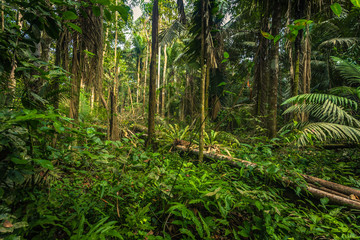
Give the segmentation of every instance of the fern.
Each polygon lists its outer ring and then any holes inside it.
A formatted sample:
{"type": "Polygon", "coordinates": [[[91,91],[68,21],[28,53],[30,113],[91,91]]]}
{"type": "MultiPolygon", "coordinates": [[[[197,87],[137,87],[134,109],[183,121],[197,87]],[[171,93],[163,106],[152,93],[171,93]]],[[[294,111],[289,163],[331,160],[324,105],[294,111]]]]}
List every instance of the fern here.
{"type": "Polygon", "coordinates": [[[336,69],[338,69],[340,73],[341,76],[345,79],[351,84],[357,83],[358,85],[360,82],[360,66],[352,64],[346,61],[336,57],[332,57],[332,59],[336,64],[336,69]]]}
{"type": "Polygon", "coordinates": [[[333,95],[316,93],[312,93],[310,94],[304,94],[295,96],[290,98],[285,101],[282,105],[290,104],[307,103],[312,103],[323,104],[327,101],[329,101],[337,105],[339,105],[343,107],[351,107],[355,109],[353,110],[357,110],[357,102],[349,99],[345,97],[341,97],[333,95]]]}
{"type": "Polygon", "coordinates": [[[298,145],[305,145],[315,140],[324,142],[331,140],[335,141],[340,140],[344,140],[359,143],[360,137],[360,121],[344,110],[344,107],[349,107],[356,110],[358,106],[356,102],[347,98],[333,95],[323,94],[303,94],[286,100],[283,104],[294,104],[284,111],[284,114],[293,113],[297,114],[306,113],[310,116],[320,121],[321,122],[303,122],[299,124],[292,125],[290,124],[283,127],[280,131],[291,128],[295,128],[300,130],[300,134],[298,138],[298,145]]]}

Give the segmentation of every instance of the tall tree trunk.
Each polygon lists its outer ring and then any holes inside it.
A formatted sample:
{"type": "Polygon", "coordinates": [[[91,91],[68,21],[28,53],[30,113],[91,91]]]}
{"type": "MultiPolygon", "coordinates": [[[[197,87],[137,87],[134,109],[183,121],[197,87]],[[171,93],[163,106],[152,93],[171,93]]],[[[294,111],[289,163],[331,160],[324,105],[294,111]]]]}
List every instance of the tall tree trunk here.
{"type": "Polygon", "coordinates": [[[148,138],[146,144],[148,146],[153,145],[155,128],[155,121],[156,99],[156,80],[157,76],[156,71],[156,55],[158,51],[158,33],[159,21],[158,0],[154,0],[152,15],[152,50],[150,66],[150,70],[149,91],[149,105],[148,128],[148,138]]]}
{"type": "MultiPolygon", "coordinates": [[[[271,50],[271,57],[272,57],[270,66],[271,66],[270,82],[269,91],[269,117],[268,121],[269,137],[272,138],[276,136],[277,130],[277,97],[278,93],[279,71],[279,41],[272,45],[271,50]]],[[[278,35],[281,27],[281,5],[279,1],[276,1],[274,4],[272,18],[272,25],[271,34],[274,36],[278,35]]]]}
{"type": "Polygon", "coordinates": [[[4,31],[5,24],[4,13],[4,0],[1,0],[1,6],[2,4],[1,11],[2,9],[1,14],[1,30],[4,31]]]}
{"type": "Polygon", "coordinates": [[[147,79],[148,68],[149,52],[151,48],[150,43],[149,41],[148,48],[146,53],[145,66],[144,78],[143,89],[143,102],[144,114],[145,112],[146,96],[147,79]]]}
{"type": "Polygon", "coordinates": [[[205,63],[206,49],[206,33],[208,25],[208,15],[207,17],[208,11],[207,0],[202,0],[201,3],[201,53],[200,60],[201,68],[200,91],[200,117],[199,150],[199,161],[203,161],[204,142],[205,120],[205,100],[206,92],[205,94],[206,82],[206,71],[207,67],[205,63]]]}
{"type": "MultiPolygon", "coordinates": [[[[161,63],[161,45],[159,45],[158,52],[158,61],[157,65],[158,69],[157,78],[157,89],[158,91],[161,86],[160,85],[160,79],[161,63]]],[[[157,110],[156,108],[157,113],[160,113],[160,103],[161,105],[160,96],[160,92],[157,96],[157,110]]]]}
{"type": "Polygon", "coordinates": [[[140,70],[141,62],[141,58],[139,55],[138,59],[137,68],[137,80],[136,95],[136,101],[137,105],[139,103],[140,85],[140,74],[141,68],[140,70]]]}
{"type": "Polygon", "coordinates": [[[162,117],[165,117],[165,96],[166,88],[165,90],[166,84],[166,78],[167,62],[167,58],[166,45],[164,45],[164,59],[163,74],[163,78],[161,92],[162,97],[161,100],[161,111],[162,117]]]}
{"type": "MultiPolygon", "coordinates": [[[[255,89],[255,115],[261,117],[262,123],[264,125],[264,117],[269,113],[267,112],[268,108],[267,104],[268,102],[268,96],[267,96],[269,84],[269,77],[268,55],[268,50],[269,40],[263,37],[259,30],[259,44],[258,49],[256,54],[255,65],[254,81],[255,89]]],[[[269,0],[266,0],[264,8],[264,14],[262,18],[261,29],[262,31],[269,32],[269,0]]]]}
{"type": "Polygon", "coordinates": [[[70,110],[69,117],[73,119],[76,123],[78,121],[79,113],[80,92],[81,76],[81,52],[82,52],[79,34],[76,34],[74,39],[73,40],[73,52],[72,67],[71,71],[72,75],[71,80],[71,87],[70,106],[70,110]]]}
{"type": "MultiPolygon", "coordinates": [[[[115,38],[114,57],[115,61],[114,76],[114,80],[112,88],[111,86],[110,97],[110,122],[109,120],[110,126],[110,139],[114,141],[116,141],[120,139],[120,135],[118,120],[118,91],[119,87],[118,80],[118,63],[117,50],[118,32],[117,27],[118,17],[116,12],[115,17],[115,25],[116,23],[115,32],[115,38]]],[[[117,0],[116,3],[117,5],[117,0]]]]}
{"type": "MultiPolygon", "coordinates": [[[[302,92],[303,94],[310,93],[311,75],[311,49],[310,34],[309,25],[307,25],[306,28],[306,35],[304,41],[304,51],[302,65],[303,65],[302,82],[302,92]]],[[[307,15],[306,19],[309,20],[311,16],[311,1],[308,1],[307,11],[307,15]]],[[[308,121],[308,114],[303,112],[301,118],[302,122],[308,121]]]]}

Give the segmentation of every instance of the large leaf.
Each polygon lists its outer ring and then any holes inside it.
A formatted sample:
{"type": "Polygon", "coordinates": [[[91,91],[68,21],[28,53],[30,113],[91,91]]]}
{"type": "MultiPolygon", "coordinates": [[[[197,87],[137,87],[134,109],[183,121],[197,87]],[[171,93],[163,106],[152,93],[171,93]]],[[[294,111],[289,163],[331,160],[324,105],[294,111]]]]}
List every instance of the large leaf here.
{"type": "Polygon", "coordinates": [[[66,20],[75,20],[79,17],[72,11],[67,11],[63,13],[63,19],[66,20]]]}
{"type": "Polygon", "coordinates": [[[360,9],[360,0],[351,0],[352,4],[356,7],[359,7],[360,9]]]}
{"type": "Polygon", "coordinates": [[[340,16],[342,12],[342,8],[339,3],[335,3],[330,6],[335,15],[339,16],[338,17],[340,16]]]}

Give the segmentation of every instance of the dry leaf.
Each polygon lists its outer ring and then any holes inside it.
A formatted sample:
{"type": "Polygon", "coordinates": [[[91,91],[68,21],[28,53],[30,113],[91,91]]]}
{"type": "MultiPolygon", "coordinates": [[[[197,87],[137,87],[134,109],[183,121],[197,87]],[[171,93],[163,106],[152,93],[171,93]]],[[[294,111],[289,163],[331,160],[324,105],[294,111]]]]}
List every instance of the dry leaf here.
{"type": "Polygon", "coordinates": [[[9,228],[13,227],[13,224],[7,220],[5,220],[3,224],[3,225],[5,228],[9,228]]]}

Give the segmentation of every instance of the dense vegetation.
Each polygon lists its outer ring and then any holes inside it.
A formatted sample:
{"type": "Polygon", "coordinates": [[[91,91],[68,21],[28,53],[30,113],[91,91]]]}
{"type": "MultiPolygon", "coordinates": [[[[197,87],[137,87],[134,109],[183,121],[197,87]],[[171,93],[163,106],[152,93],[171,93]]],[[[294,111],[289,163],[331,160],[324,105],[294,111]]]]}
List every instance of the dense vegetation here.
{"type": "Polygon", "coordinates": [[[360,2],[356,0],[253,0],[235,1],[206,0],[178,1],[66,0],[1,0],[0,62],[0,239],[329,239],[360,239],[360,113],[358,107],[360,99],[360,2]]]}

